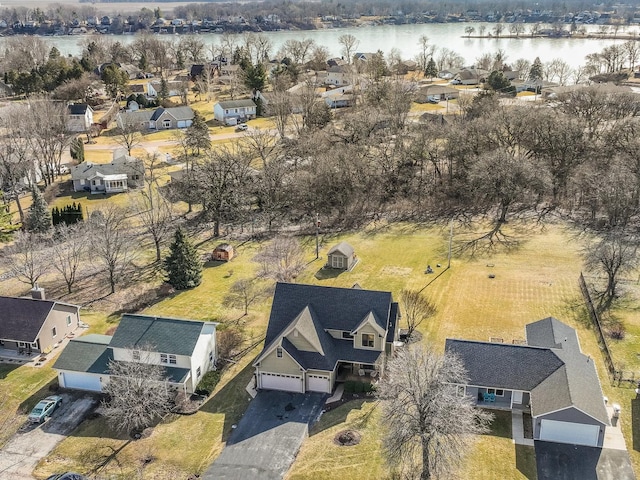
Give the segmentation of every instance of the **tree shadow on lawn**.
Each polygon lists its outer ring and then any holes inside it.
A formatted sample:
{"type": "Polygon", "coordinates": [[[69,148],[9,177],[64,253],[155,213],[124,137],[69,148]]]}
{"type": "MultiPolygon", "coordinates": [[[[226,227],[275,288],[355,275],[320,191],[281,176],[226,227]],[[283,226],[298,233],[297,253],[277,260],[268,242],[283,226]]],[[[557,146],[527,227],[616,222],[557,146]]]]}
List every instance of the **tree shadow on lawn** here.
{"type": "Polygon", "coordinates": [[[510,411],[494,410],[486,410],[494,416],[489,427],[490,429],[487,435],[512,439],[512,415],[510,411]]]}
{"type": "Polygon", "coordinates": [[[18,412],[25,413],[29,412],[39,401],[50,395],[56,394],[56,390],[51,388],[54,384],[57,385],[57,378],[54,378],[25,400],[20,404],[18,408],[18,412]]]}
{"type": "MultiPolygon", "coordinates": [[[[310,437],[316,435],[337,425],[344,423],[347,419],[348,415],[354,410],[362,410],[364,405],[372,400],[362,398],[364,399],[351,400],[323,414],[319,421],[314,425],[309,433],[310,437]]],[[[371,411],[359,417],[358,422],[361,427],[366,425],[371,411]]]]}
{"type": "Polygon", "coordinates": [[[314,277],[319,281],[337,278],[340,275],[345,272],[345,270],[334,268],[328,268],[322,267],[315,273],[314,277]]]}
{"type": "Polygon", "coordinates": [[[251,398],[249,394],[246,390],[246,387],[250,382],[254,372],[253,362],[249,362],[247,366],[242,370],[222,388],[216,392],[212,396],[199,410],[203,412],[217,414],[224,414],[224,422],[222,434],[222,441],[226,441],[232,431],[232,425],[237,424],[249,405],[251,398]]]}

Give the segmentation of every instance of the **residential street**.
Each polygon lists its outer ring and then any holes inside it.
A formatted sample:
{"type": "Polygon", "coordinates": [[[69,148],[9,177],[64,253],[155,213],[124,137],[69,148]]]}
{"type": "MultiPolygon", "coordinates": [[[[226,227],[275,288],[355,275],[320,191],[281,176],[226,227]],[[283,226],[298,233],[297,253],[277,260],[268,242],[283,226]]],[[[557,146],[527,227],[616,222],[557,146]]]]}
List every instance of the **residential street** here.
{"type": "Polygon", "coordinates": [[[32,472],[39,461],[50,453],[58,443],[74,430],[97,404],[95,397],[85,396],[78,398],[63,392],[63,403],[43,425],[30,425],[26,423],[18,432],[0,451],[0,477],[4,480],[26,480],[33,479],[32,472]]]}

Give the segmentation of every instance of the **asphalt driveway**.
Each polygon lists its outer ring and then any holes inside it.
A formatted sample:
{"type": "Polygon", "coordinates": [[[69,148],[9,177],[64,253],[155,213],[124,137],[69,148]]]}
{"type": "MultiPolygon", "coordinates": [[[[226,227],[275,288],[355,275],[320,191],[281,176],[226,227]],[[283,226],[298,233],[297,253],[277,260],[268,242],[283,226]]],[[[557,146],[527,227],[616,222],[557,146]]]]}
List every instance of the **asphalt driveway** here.
{"type": "Polygon", "coordinates": [[[627,450],[606,449],[549,442],[535,441],[535,446],[538,480],[636,480],[627,450]]]}
{"type": "Polygon", "coordinates": [[[203,480],[243,480],[250,479],[271,480],[282,479],[292,464],[304,440],[308,435],[308,429],[318,416],[323,406],[326,395],[317,393],[300,394],[275,391],[260,391],[250,404],[235,430],[231,434],[221,454],[203,476],[203,480]]]}
{"type": "Polygon", "coordinates": [[[33,478],[31,474],[37,463],[51,452],[58,442],[71,433],[97,404],[97,400],[90,396],[79,396],[66,393],[62,393],[63,403],[43,425],[25,423],[18,432],[0,451],[0,478],[4,480],[24,480],[33,478]]]}

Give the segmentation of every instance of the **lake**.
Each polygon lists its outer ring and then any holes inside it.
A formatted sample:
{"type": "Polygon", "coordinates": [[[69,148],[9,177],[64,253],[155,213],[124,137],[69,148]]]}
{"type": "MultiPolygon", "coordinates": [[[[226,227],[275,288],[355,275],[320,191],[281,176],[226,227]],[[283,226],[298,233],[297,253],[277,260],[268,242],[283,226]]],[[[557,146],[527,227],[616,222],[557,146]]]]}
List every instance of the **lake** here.
{"type": "MultiPolygon", "coordinates": [[[[263,33],[273,44],[273,54],[288,40],[308,38],[327,47],[332,55],[339,56],[341,47],[337,39],[344,34],[353,34],[359,41],[357,51],[366,52],[381,50],[387,54],[392,48],[397,48],[405,59],[413,59],[420,50],[418,40],[420,36],[425,35],[430,38],[430,43],[442,48],[445,47],[456,52],[465,58],[466,64],[471,65],[482,53],[492,53],[502,48],[507,54],[507,63],[523,58],[533,61],[537,55],[545,63],[559,57],[573,67],[584,65],[586,55],[600,51],[605,47],[617,43],[621,44],[629,38],[629,32],[638,33],[637,27],[628,27],[620,30],[618,39],[560,38],[488,38],[466,38],[464,31],[467,26],[472,25],[477,31],[480,25],[486,25],[486,32],[491,32],[494,25],[485,23],[446,23],[436,24],[389,25],[303,31],[284,31],[263,33]]],[[[63,54],[80,55],[81,51],[80,42],[89,36],[59,36],[57,37],[41,37],[48,43],[57,47],[63,54]]],[[[208,45],[220,43],[220,35],[211,33],[198,35],[208,45]]],[[[110,36],[125,44],[131,43],[136,35],[110,36]]],[[[162,35],[163,38],[171,39],[178,36],[162,35]]],[[[597,26],[590,26],[588,31],[596,31],[597,26]]],[[[0,49],[6,39],[0,37],[0,49]]],[[[529,30],[531,24],[526,24],[524,29],[529,30]]]]}

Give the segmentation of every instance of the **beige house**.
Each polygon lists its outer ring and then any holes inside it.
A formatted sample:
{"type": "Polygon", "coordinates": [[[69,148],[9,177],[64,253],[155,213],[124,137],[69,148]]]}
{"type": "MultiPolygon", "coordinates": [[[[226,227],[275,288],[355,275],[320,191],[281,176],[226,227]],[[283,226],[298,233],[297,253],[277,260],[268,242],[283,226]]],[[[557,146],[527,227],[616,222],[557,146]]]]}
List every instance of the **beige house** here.
{"type": "Polygon", "coordinates": [[[346,242],[341,242],[330,249],[327,256],[327,263],[324,267],[345,270],[350,270],[354,267],[358,260],[354,250],[352,246],[346,242]]]}
{"type": "Polygon", "coordinates": [[[397,335],[398,305],[393,300],[390,292],[316,286],[299,284],[277,283],[263,351],[254,363],[257,388],[305,393],[309,391],[331,393],[335,384],[353,375],[365,378],[375,378],[383,372],[386,355],[392,354],[397,335]]]}
{"type": "Polygon", "coordinates": [[[46,300],[44,290],[35,286],[31,298],[21,298],[0,296],[0,350],[5,349],[15,351],[27,355],[33,355],[50,352],[56,344],[60,342],[77,328],[79,323],[79,306],[51,300],[46,300]]]}

